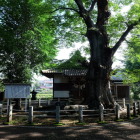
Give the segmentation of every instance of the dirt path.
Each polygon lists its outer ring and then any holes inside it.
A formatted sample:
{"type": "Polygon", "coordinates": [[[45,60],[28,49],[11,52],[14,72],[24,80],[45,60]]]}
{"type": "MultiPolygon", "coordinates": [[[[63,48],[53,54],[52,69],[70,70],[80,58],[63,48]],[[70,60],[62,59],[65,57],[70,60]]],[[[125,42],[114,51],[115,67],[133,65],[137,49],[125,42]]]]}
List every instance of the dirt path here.
{"type": "Polygon", "coordinates": [[[32,127],[26,126],[8,126],[0,125],[0,140],[25,140],[50,140],[139,140],[140,138],[140,118],[131,122],[117,123],[108,124],[100,125],[87,126],[77,127],[44,127],[38,126],[40,127],[30,126],[32,127]]]}

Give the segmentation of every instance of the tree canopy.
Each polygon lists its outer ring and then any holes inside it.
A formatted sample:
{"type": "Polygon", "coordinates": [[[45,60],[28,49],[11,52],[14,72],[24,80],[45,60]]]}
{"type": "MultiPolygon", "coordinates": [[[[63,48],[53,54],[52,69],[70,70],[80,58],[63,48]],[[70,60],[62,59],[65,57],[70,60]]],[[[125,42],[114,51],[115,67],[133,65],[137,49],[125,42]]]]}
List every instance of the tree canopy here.
{"type": "Polygon", "coordinates": [[[140,40],[139,42],[140,38],[140,30],[134,30],[132,34],[133,35],[129,41],[127,42],[128,44],[128,48],[125,54],[125,67],[124,74],[126,78],[127,82],[140,82],[140,40]]]}
{"type": "Polygon", "coordinates": [[[45,18],[50,18],[48,17],[50,16],[45,14],[43,8],[48,8],[48,6],[43,3],[42,4],[42,0],[34,1],[36,0],[8,0],[10,1],[5,0],[1,0],[0,5],[1,5],[0,10],[0,31],[1,29],[0,38],[0,65],[1,67],[0,72],[4,74],[7,81],[5,82],[29,82],[32,76],[31,75],[31,71],[34,71],[38,69],[51,60],[52,60],[56,53],[56,49],[55,44],[56,46],[57,41],[55,38],[55,27],[54,25],[53,27],[54,31],[50,29],[52,25],[51,26],[48,22],[47,24],[45,18]]]}
{"type": "MultiPolygon", "coordinates": [[[[74,42],[84,42],[88,39],[86,37],[87,27],[85,23],[84,19],[81,18],[80,11],[79,6],[85,10],[89,15],[93,22],[93,24],[96,24],[98,19],[96,18],[99,18],[98,15],[99,10],[97,4],[98,0],[68,0],[70,1],[65,0],[61,1],[62,0],[56,0],[52,2],[52,0],[47,0],[46,3],[51,6],[51,8],[46,10],[48,13],[53,14],[53,19],[51,19],[53,21],[57,24],[57,28],[56,32],[57,36],[60,40],[60,44],[63,46],[68,46],[68,44],[70,45],[74,42]]],[[[140,13],[139,15],[140,8],[139,4],[140,4],[139,0],[124,0],[116,1],[118,0],[114,0],[112,1],[108,1],[109,14],[107,23],[105,25],[109,38],[109,47],[113,47],[117,43],[119,39],[123,39],[123,38],[122,34],[125,38],[127,36],[123,34],[124,32],[125,30],[129,30],[139,23],[140,13]]],[[[49,18],[48,21],[50,21],[50,20],[49,18]]]]}
{"type": "Polygon", "coordinates": [[[57,63],[57,65],[53,68],[60,69],[83,69],[87,68],[88,64],[88,63],[85,57],[82,56],[80,51],[78,50],[76,51],[75,52],[71,54],[71,56],[68,60],[64,60],[57,63]]]}

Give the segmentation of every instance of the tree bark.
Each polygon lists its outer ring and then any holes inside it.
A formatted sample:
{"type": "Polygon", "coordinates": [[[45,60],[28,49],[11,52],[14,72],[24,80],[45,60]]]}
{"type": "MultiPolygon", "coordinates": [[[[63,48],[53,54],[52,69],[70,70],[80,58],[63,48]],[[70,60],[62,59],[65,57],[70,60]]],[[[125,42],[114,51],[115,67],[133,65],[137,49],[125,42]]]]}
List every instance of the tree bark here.
{"type": "Polygon", "coordinates": [[[110,48],[106,47],[106,41],[104,37],[104,35],[100,34],[100,32],[99,31],[89,30],[87,33],[87,37],[90,43],[90,51],[91,53],[90,62],[87,75],[87,83],[88,95],[87,102],[90,108],[99,108],[99,105],[103,104],[103,105],[107,107],[110,106],[112,107],[114,104],[114,100],[113,102],[110,86],[110,76],[112,61],[112,52],[110,48]]]}

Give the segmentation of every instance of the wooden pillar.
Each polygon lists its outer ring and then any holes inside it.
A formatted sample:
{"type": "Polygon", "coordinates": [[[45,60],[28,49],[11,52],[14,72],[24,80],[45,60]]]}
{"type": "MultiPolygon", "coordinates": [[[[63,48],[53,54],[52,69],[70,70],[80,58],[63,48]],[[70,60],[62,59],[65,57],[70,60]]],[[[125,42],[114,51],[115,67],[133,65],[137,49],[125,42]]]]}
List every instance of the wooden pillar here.
{"type": "Polygon", "coordinates": [[[99,121],[104,121],[104,114],[103,109],[103,105],[100,105],[99,108],[99,121]]]}
{"type": "Polygon", "coordinates": [[[117,84],[115,85],[116,89],[115,92],[116,90],[116,96],[118,101],[118,95],[117,91],[118,93],[117,88],[117,84]]]}
{"type": "Polygon", "coordinates": [[[123,100],[123,108],[125,108],[125,98],[121,99],[123,100]]]}
{"type": "Polygon", "coordinates": [[[138,114],[140,114],[140,100],[138,103],[137,101],[138,110],[138,114]]]}
{"type": "Polygon", "coordinates": [[[133,105],[133,116],[136,116],[137,115],[136,106],[136,102],[134,102],[133,105]]]}
{"type": "Polygon", "coordinates": [[[42,106],[41,105],[41,99],[38,99],[38,107],[42,106]]]}
{"type": "Polygon", "coordinates": [[[48,105],[50,105],[50,99],[48,99],[47,102],[48,105]]]}
{"type": "Polygon", "coordinates": [[[21,97],[19,100],[19,108],[22,109],[21,102],[22,104],[21,97]]]}
{"type": "Polygon", "coordinates": [[[8,113],[8,106],[11,105],[11,99],[7,99],[7,115],[8,113]]]}
{"type": "Polygon", "coordinates": [[[29,99],[27,99],[28,103],[27,102],[28,106],[28,108],[27,106],[28,110],[31,105],[31,100],[29,99]]]}
{"type": "Polygon", "coordinates": [[[11,122],[12,120],[12,114],[13,106],[11,105],[8,106],[7,115],[7,122],[11,122]]]}
{"type": "Polygon", "coordinates": [[[120,109],[119,105],[116,105],[116,120],[120,119],[120,114],[119,107],[120,109]]]}
{"type": "Polygon", "coordinates": [[[2,116],[2,112],[3,104],[0,104],[0,116],[2,116]]]}
{"type": "Polygon", "coordinates": [[[60,123],[60,106],[56,106],[56,123],[60,123]]]}
{"type": "Polygon", "coordinates": [[[79,123],[83,123],[83,107],[81,106],[79,106],[79,123]]]}
{"type": "Polygon", "coordinates": [[[125,105],[127,106],[127,117],[129,120],[131,116],[130,111],[130,104],[125,105]]]}
{"type": "Polygon", "coordinates": [[[25,100],[25,113],[28,109],[27,97],[25,100]]]}
{"type": "Polygon", "coordinates": [[[29,123],[33,123],[33,106],[30,106],[29,108],[29,112],[28,121],[29,123]]]}

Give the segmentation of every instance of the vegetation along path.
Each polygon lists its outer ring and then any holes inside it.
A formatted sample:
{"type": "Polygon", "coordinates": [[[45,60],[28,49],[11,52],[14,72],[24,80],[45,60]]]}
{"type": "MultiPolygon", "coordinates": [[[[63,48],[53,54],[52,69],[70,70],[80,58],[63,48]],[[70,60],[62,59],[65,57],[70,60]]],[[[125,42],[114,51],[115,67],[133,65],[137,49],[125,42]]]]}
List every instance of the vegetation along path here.
{"type": "Polygon", "coordinates": [[[62,140],[60,139],[67,140],[112,140],[139,140],[140,134],[140,118],[137,119],[130,122],[126,122],[107,124],[95,125],[91,126],[63,127],[58,127],[32,126],[14,126],[0,125],[0,140],[5,140],[20,139],[24,140],[28,139],[32,140],[30,139],[38,140],[36,139],[47,140],[62,140]]]}

